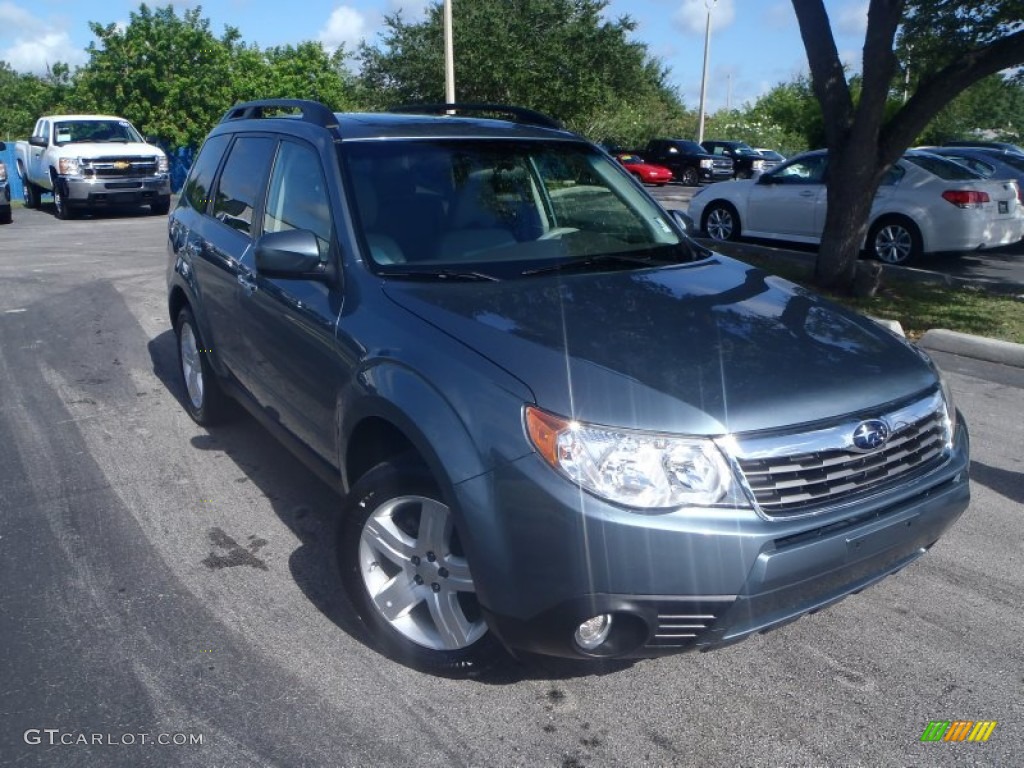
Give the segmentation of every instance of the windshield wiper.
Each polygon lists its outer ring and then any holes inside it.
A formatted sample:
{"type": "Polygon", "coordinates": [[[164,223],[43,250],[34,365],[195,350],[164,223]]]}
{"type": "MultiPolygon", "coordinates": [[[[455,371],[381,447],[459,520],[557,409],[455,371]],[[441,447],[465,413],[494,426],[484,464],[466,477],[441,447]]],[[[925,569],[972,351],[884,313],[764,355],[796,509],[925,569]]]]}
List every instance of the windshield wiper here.
{"type": "Polygon", "coordinates": [[[654,261],[654,257],[650,255],[643,256],[618,253],[607,253],[584,258],[560,262],[553,264],[526,270],[521,273],[522,276],[530,276],[561,271],[579,271],[606,266],[610,264],[621,266],[650,266],[654,261]]]}
{"type": "Polygon", "coordinates": [[[380,273],[383,277],[393,277],[447,280],[482,281],[499,281],[498,277],[489,274],[476,271],[463,271],[444,268],[446,269],[402,270],[387,270],[380,273]]]}

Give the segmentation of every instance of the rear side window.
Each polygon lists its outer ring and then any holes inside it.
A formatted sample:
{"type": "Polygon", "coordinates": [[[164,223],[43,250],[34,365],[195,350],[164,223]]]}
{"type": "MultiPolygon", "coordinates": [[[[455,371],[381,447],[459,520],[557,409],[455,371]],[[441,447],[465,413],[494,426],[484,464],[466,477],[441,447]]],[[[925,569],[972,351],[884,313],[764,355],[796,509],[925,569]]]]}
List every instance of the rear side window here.
{"type": "Polygon", "coordinates": [[[275,140],[268,137],[257,137],[243,136],[238,138],[232,146],[218,185],[213,212],[214,217],[241,232],[251,235],[253,211],[275,147],[275,140]]]}
{"type": "Polygon", "coordinates": [[[311,147],[287,141],[282,143],[271,177],[263,223],[263,232],[276,232],[298,229],[311,230],[317,237],[321,259],[327,261],[332,234],[332,222],[325,180],[319,156],[311,147]]]}
{"type": "Polygon", "coordinates": [[[935,155],[908,155],[904,158],[909,162],[927,171],[944,180],[951,181],[965,181],[981,179],[981,175],[967,167],[951,160],[935,155]]]}
{"type": "Polygon", "coordinates": [[[196,210],[202,212],[206,210],[210,195],[213,179],[230,137],[226,135],[221,135],[210,138],[206,141],[192,167],[183,189],[179,204],[186,204],[196,210]]]}

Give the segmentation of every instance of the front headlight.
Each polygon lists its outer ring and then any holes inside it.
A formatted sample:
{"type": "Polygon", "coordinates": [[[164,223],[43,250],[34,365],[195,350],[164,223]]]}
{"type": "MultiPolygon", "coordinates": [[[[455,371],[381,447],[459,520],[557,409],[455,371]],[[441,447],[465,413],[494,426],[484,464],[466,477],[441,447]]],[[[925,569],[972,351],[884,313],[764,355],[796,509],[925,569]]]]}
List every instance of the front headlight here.
{"type": "Polygon", "coordinates": [[[58,159],[58,170],[61,175],[70,176],[76,176],[80,175],[80,158],[75,158],[66,157],[58,159]]]}
{"type": "Polygon", "coordinates": [[[705,159],[701,159],[699,162],[701,168],[709,169],[713,167],[713,160],[709,158],[705,159]]]}
{"type": "Polygon", "coordinates": [[[940,382],[946,410],[946,427],[948,431],[947,444],[946,448],[951,448],[953,443],[956,427],[956,409],[952,391],[947,379],[940,369],[936,366],[935,370],[938,374],[940,382]]]}
{"type": "Polygon", "coordinates": [[[7,181],[7,172],[6,165],[2,162],[0,162],[0,181],[7,181]]]}
{"type": "Polygon", "coordinates": [[[684,506],[748,506],[721,451],[709,438],[694,438],[613,428],[576,422],[527,406],[524,412],[527,432],[535,448],[548,463],[586,490],[606,500],[641,510],[669,509],[684,506]]]}
{"type": "Polygon", "coordinates": [[[160,155],[157,159],[157,169],[158,173],[167,173],[169,168],[169,164],[168,159],[165,155],[160,155]]]}

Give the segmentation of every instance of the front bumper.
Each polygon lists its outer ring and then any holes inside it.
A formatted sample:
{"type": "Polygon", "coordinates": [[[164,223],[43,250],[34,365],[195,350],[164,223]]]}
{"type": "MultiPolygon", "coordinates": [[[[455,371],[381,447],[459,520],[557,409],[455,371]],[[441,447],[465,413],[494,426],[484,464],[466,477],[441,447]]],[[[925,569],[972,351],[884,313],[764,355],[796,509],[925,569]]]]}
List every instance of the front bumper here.
{"type": "Polygon", "coordinates": [[[960,426],[951,458],[939,469],[888,494],[835,513],[796,520],[765,520],[748,510],[642,515],[624,511],[581,492],[532,455],[457,487],[460,509],[484,510],[489,500],[496,512],[466,526],[477,594],[491,630],[511,649],[574,658],[616,657],[635,658],[722,646],[781,625],[856,593],[917,559],[953,524],[969,504],[968,460],[969,442],[966,426],[960,426]],[[594,651],[583,651],[572,639],[578,624],[603,613],[614,616],[608,640],[594,651]]]}
{"type": "Polygon", "coordinates": [[[62,177],[60,181],[64,184],[68,203],[75,206],[92,207],[145,204],[156,202],[171,195],[171,191],[169,175],[164,174],[157,176],[137,178],[109,179],[85,179],[77,177],[62,177]]]}

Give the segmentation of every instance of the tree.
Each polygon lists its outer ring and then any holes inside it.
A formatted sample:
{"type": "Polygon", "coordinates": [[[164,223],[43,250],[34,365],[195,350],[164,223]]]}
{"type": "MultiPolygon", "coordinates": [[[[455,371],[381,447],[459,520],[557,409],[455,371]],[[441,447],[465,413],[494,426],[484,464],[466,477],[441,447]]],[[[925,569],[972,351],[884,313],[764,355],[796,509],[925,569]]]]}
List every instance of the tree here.
{"type": "Polygon", "coordinates": [[[860,246],[865,237],[872,200],[885,173],[933,119],[956,96],[983,78],[1024,63],[1024,0],[869,0],[859,99],[854,95],[841,62],[823,0],[792,0],[808,58],[814,92],[823,110],[825,143],[830,154],[830,178],[842,181],[828,186],[828,210],[817,261],[816,282],[822,287],[849,291],[853,286],[860,246]],[[904,87],[905,74],[897,54],[897,41],[903,51],[913,49],[914,90],[905,103],[895,109],[888,103],[891,92],[904,87]]]}
{"type": "Polygon", "coordinates": [[[30,133],[40,115],[58,112],[68,98],[71,87],[70,72],[66,64],[56,63],[42,76],[14,72],[7,62],[0,61],[0,93],[3,93],[3,108],[0,112],[0,138],[7,140],[26,138],[30,133]]]}
{"type": "MultiPolygon", "coordinates": [[[[595,138],[647,134],[656,123],[683,118],[683,109],[677,94],[667,84],[667,71],[648,55],[645,45],[627,40],[636,25],[628,16],[606,22],[601,15],[607,0],[476,0],[458,5],[453,27],[457,97],[460,102],[493,102],[522,105],[551,114],[574,129],[595,138]]],[[[435,2],[422,23],[408,24],[398,14],[386,17],[384,38],[379,48],[364,44],[359,52],[362,64],[361,82],[381,107],[403,102],[444,101],[444,83],[442,5],[435,2]]]]}

